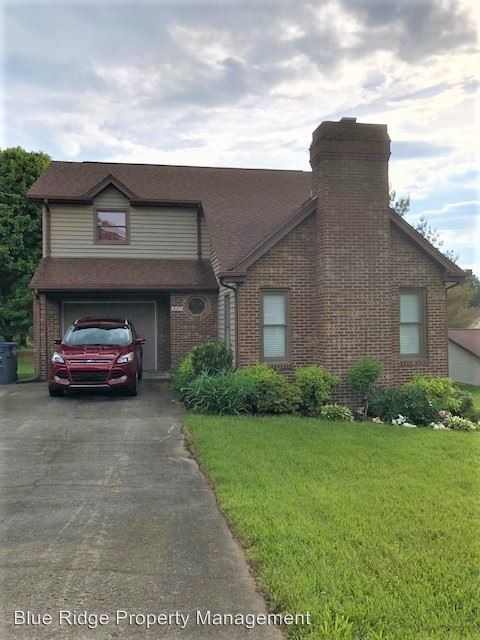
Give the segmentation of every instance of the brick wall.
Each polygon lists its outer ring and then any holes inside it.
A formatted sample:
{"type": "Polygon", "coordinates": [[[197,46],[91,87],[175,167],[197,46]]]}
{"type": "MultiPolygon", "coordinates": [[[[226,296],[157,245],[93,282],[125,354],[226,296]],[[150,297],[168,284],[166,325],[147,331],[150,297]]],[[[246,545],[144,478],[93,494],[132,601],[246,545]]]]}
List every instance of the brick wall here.
{"type": "MultiPolygon", "coordinates": [[[[312,269],[314,262],[314,246],[312,240],[314,233],[314,218],[312,216],[298,226],[266,254],[250,267],[246,281],[239,289],[239,365],[244,366],[257,362],[261,359],[260,345],[261,331],[260,304],[261,289],[280,288],[288,289],[290,294],[290,329],[291,359],[293,364],[297,365],[314,363],[318,360],[316,355],[318,340],[315,315],[312,310],[315,290],[314,273],[312,269]]],[[[291,367],[277,365],[277,368],[289,371],[291,367]]]]}
{"type": "Polygon", "coordinates": [[[434,376],[448,376],[448,338],[446,300],[446,291],[441,275],[440,269],[417,248],[400,232],[392,227],[391,238],[392,251],[391,264],[391,314],[393,331],[392,340],[392,357],[389,380],[393,384],[399,384],[407,380],[416,374],[422,374],[434,376]],[[399,309],[399,287],[424,288],[426,296],[426,343],[427,358],[418,360],[401,360],[399,354],[399,333],[398,329],[399,309]]]}
{"type": "Polygon", "coordinates": [[[193,295],[203,297],[207,304],[205,312],[200,315],[192,315],[188,310],[188,302],[192,294],[172,293],[170,299],[170,307],[182,307],[183,311],[170,311],[170,326],[171,366],[175,367],[179,362],[195,345],[207,341],[214,341],[218,340],[217,319],[217,294],[210,292],[198,292],[193,295]]]}
{"type": "MultiPolygon", "coordinates": [[[[447,376],[446,294],[440,268],[408,239],[391,226],[388,202],[388,171],[389,141],[385,126],[327,123],[341,126],[339,131],[329,126],[314,136],[311,152],[314,188],[318,194],[318,211],[296,228],[251,267],[239,292],[239,365],[244,366],[261,360],[261,334],[260,301],[262,288],[285,288],[290,290],[291,364],[279,366],[290,378],[295,366],[316,363],[324,365],[331,371],[342,375],[359,359],[367,356],[380,360],[384,366],[383,384],[398,385],[418,373],[447,376]],[[422,360],[401,360],[399,354],[399,292],[402,287],[424,288],[426,294],[427,328],[427,357],[422,360]]],[[[343,382],[335,394],[335,399],[354,405],[361,399],[343,382]]]]}
{"type": "Polygon", "coordinates": [[[60,336],[61,332],[60,323],[60,304],[56,299],[50,298],[41,293],[38,298],[34,297],[33,311],[34,317],[34,360],[36,376],[42,380],[46,379],[50,354],[54,351],[57,346],[53,341],[60,336]]]}

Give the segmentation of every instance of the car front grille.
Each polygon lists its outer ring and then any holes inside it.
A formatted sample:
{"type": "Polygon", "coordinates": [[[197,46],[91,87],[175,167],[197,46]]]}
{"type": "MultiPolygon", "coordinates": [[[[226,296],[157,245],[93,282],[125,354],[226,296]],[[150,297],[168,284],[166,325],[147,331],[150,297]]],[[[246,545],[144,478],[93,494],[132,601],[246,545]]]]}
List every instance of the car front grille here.
{"type": "Polygon", "coordinates": [[[108,375],[108,371],[104,370],[88,371],[76,371],[74,370],[69,372],[74,383],[83,383],[87,384],[92,383],[102,383],[106,382],[108,375]]]}
{"type": "Polygon", "coordinates": [[[87,360],[83,359],[69,359],[68,362],[70,364],[82,365],[86,364],[105,365],[110,365],[112,361],[113,360],[103,359],[91,359],[87,360]]]}

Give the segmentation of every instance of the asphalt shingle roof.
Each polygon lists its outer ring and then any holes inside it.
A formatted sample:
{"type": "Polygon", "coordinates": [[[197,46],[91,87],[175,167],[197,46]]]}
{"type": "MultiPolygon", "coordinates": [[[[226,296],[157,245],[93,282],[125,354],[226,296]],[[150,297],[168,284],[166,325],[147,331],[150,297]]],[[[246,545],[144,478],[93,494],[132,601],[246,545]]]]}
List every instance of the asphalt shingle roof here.
{"type": "Polygon", "coordinates": [[[90,257],[86,258],[42,258],[30,283],[30,288],[46,291],[56,291],[131,290],[169,291],[174,290],[216,290],[218,287],[211,263],[207,260],[143,259],[131,258],[103,258],[90,257]]]}
{"type": "Polygon", "coordinates": [[[53,162],[29,190],[29,196],[37,199],[82,200],[97,185],[110,176],[116,179],[134,195],[134,199],[145,201],[200,202],[204,211],[215,252],[223,270],[231,269],[254,247],[288,219],[296,208],[311,197],[311,173],[307,171],[225,168],[88,162],[53,162]]]}

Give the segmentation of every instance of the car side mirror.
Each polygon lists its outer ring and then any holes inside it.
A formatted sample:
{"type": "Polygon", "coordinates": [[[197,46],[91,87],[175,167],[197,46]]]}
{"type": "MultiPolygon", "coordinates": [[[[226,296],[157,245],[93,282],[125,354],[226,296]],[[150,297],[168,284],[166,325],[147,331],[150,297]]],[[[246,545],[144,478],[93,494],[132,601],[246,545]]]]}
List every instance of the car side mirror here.
{"type": "Polygon", "coordinates": [[[141,337],[139,337],[135,339],[135,344],[140,345],[146,344],[145,343],[145,338],[141,337]]]}
{"type": "Polygon", "coordinates": [[[62,338],[56,338],[55,340],[54,338],[54,342],[56,345],[60,345],[62,342],[62,338]]]}

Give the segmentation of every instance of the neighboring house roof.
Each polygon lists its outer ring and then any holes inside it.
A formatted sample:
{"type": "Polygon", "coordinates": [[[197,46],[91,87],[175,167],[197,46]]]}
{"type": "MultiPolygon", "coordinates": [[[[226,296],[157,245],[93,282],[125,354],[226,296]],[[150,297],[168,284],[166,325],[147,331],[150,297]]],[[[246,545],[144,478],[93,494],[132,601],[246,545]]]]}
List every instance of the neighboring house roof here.
{"type": "Polygon", "coordinates": [[[208,260],[147,259],[125,258],[92,258],[43,258],[40,263],[30,283],[30,288],[42,291],[54,291],[133,290],[153,291],[172,290],[216,290],[218,287],[212,267],[208,260]]]}
{"type": "Polygon", "coordinates": [[[480,358],[480,329],[448,329],[448,337],[450,341],[456,344],[472,354],[480,358]]]}
{"type": "MultiPolygon", "coordinates": [[[[230,168],[91,162],[65,162],[53,161],[28,192],[30,199],[70,202],[89,202],[111,183],[129,198],[133,205],[182,204],[201,207],[207,220],[209,232],[222,275],[227,271],[242,272],[314,211],[316,201],[311,192],[312,174],[306,171],[230,168]]],[[[392,223],[443,269],[445,279],[463,279],[467,274],[428,242],[392,209],[389,217],[392,223]]]]}
{"type": "Polygon", "coordinates": [[[202,206],[215,252],[222,269],[231,269],[262,239],[268,236],[281,224],[285,222],[299,205],[310,197],[311,187],[311,172],[298,171],[202,167],[137,164],[53,162],[29,190],[29,197],[38,200],[85,202],[91,201],[96,191],[108,185],[110,177],[114,179],[121,191],[128,192],[133,204],[182,203],[202,206]]]}

